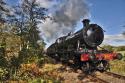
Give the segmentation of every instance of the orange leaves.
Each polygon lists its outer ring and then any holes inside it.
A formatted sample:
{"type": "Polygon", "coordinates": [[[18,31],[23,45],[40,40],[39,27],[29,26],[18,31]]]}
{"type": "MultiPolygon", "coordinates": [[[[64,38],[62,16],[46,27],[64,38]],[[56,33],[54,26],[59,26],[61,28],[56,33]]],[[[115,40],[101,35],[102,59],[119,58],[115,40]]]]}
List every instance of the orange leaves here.
{"type": "Polygon", "coordinates": [[[42,70],[34,63],[30,64],[21,64],[21,71],[24,72],[30,72],[30,74],[32,74],[34,76],[40,76],[42,74],[42,70]]]}

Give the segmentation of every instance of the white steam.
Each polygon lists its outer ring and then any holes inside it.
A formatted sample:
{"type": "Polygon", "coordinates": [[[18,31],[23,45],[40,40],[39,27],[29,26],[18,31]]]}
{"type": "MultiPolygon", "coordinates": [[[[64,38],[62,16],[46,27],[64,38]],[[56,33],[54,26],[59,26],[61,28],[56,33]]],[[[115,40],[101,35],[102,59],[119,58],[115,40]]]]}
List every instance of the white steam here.
{"type": "Polygon", "coordinates": [[[69,32],[75,31],[74,30],[76,25],[79,20],[80,22],[80,19],[87,18],[89,15],[88,7],[85,1],[86,0],[38,0],[40,1],[42,6],[48,8],[50,8],[49,13],[49,15],[53,18],[51,19],[46,19],[45,23],[44,23],[38,26],[42,27],[40,29],[42,32],[43,37],[44,35],[45,40],[49,42],[52,41],[53,41],[60,36],[65,35],[69,32]]]}

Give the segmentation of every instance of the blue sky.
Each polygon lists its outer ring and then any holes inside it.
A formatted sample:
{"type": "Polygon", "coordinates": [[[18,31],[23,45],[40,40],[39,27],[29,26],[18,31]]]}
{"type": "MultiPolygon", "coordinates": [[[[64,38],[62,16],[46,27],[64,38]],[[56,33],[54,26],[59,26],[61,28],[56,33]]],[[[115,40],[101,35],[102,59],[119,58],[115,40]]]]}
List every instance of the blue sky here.
{"type": "Polygon", "coordinates": [[[125,45],[125,37],[121,37],[122,35],[120,34],[124,32],[122,31],[125,31],[125,27],[122,26],[125,25],[125,0],[88,0],[88,3],[90,3],[90,8],[89,8],[90,10],[91,18],[93,21],[102,25],[104,30],[106,31],[105,33],[107,40],[104,41],[107,43],[113,45],[125,45]],[[122,40],[118,42],[117,40],[122,40]]]}
{"type": "MultiPolygon", "coordinates": [[[[92,23],[96,23],[104,27],[102,28],[106,31],[105,34],[108,39],[106,42],[110,39],[111,39],[110,42],[107,43],[114,45],[116,44],[121,45],[125,45],[125,37],[121,37],[121,34],[124,30],[125,32],[125,27],[123,27],[125,24],[125,0],[86,0],[88,4],[89,7],[89,11],[91,16],[90,17],[90,21],[91,19],[92,23]],[[116,37],[115,36],[120,38],[123,39],[121,42],[119,42],[112,40],[112,37],[116,37]]],[[[14,5],[12,4],[17,4],[18,2],[18,0],[5,0],[9,3],[8,4],[14,5]]],[[[82,28],[82,27],[81,23],[79,23],[77,28],[75,29],[77,30],[81,28],[82,28]]],[[[118,38],[114,39],[117,40],[117,39],[118,38]]]]}
{"type": "Polygon", "coordinates": [[[19,0],[5,0],[8,4],[13,5],[17,4],[19,0]]]}
{"type": "Polygon", "coordinates": [[[93,21],[101,23],[104,27],[103,27],[106,31],[107,34],[112,34],[112,35],[121,33],[123,31],[123,27],[121,26],[125,25],[125,0],[88,0],[90,4],[90,8],[89,8],[90,10],[91,18],[93,21]]]}
{"type": "MultiPolygon", "coordinates": [[[[105,33],[105,39],[103,43],[104,44],[108,44],[116,46],[123,45],[125,45],[125,36],[122,35],[123,31],[125,31],[125,27],[122,26],[125,26],[125,0],[86,0],[89,6],[90,16],[91,23],[96,23],[100,25],[106,32],[105,33]]],[[[80,27],[81,28],[82,24],[83,23],[79,23],[78,26],[79,28],[78,28],[75,30],[79,30],[80,27]]]]}
{"type": "Polygon", "coordinates": [[[8,4],[13,5],[17,4],[19,0],[5,0],[8,4]]]}

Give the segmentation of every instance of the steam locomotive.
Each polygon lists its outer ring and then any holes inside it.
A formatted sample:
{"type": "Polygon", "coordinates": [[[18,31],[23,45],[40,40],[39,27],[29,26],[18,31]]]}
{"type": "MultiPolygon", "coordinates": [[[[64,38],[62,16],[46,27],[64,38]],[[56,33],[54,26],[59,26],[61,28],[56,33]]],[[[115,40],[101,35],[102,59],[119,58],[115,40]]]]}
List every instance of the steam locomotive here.
{"type": "Polygon", "coordinates": [[[47,52],[48,56],[52,57],[53,58],[58,61],[64,62],[70,64],[72,64],[75,68],[79,68],[83,70],[84,72],[89,73],[93,72],[94,71],[98,71],[102,72],[108,70],[110,68],[109,65],[109,61],[112,60],[116,59],[120,60],[122,59],[122,55],[120,53],[116,53],[112,52],[109,51],[104,48],[101,48],[99,45],[103,42],[104,38],[104,31],[99,25],[95,24],[90,24],[90,20],[89,19],[85,19],[81,22],[83,22],[84,28],[83,28],[75,33],[68,33],[68,35],[58,38],[55,43],[54,43],[49,47],[47,48],[47,52]],[[98,48],[99,46],[101,49],[100,51],[98,48]]]}

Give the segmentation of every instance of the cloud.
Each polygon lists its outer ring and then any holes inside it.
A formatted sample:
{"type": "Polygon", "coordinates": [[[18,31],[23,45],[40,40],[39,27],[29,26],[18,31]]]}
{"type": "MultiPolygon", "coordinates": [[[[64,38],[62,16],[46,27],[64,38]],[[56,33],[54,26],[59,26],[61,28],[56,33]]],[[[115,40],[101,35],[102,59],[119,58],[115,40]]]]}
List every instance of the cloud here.
{"type": "Polygon", "coordinates": [[[125,31],[121,34],[124,36],[125,36],[125,31]]]}
{"type": "Polygon", "coordinates": [[[125,35],[123,34],[119,34],[115,35],[105,35],[104,40],[102,44],[107,44],[115,46],[118,46],[125,45],[125,35]]]}
{"type": "Polygon", "coordinates": [[[84,18],[88,18],[89,17],[89,13],[88,6],[85,1],[86,0],[78,0],[80,1],[74,0],[42,0],[42,1],[41,5],[44,6],[48,7],[49,3],[50,4],[49,8],[51,8],[48,10],[52,12],[49,12],[49,14],[52,18],[52,20],[48,18],[49,19],[46,19],[45,23],[44,23],[38,26],[42,27],[40,29],[42,32],[42,34],[47,42],[49,42],[56,41],[54,40],[63,35],[65,35],[70,32],[73,32],[75,29],[78,21],[79,21],[84,18]]]}
{"type": "Polygon", "coordinates": [[[49,8],[53,7],[58,4],[57,3],[56,1],[58,0],[35,0],[42,6],[40,7],[49,8]]]}

